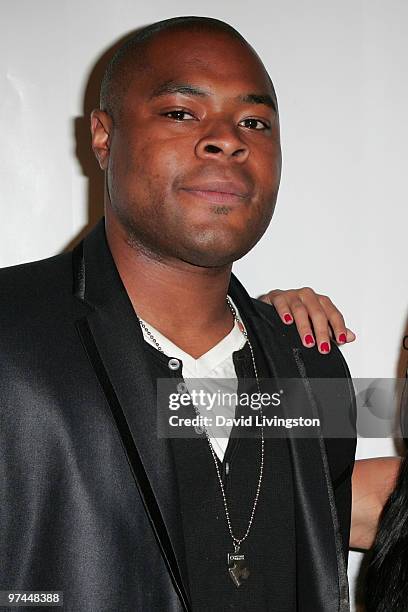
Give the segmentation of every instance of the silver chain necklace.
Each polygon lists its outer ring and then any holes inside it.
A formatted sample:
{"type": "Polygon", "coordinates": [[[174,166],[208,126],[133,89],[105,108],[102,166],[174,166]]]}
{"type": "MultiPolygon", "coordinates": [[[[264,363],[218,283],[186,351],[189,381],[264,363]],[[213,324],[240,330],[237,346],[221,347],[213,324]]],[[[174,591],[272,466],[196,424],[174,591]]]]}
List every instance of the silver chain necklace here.
{"type": "MultiPolygon", "coordinates": [[[[222,495],[225,513],[229,531],[233,542],[234,549],[234,553],[227,553],[227,559],[229,574],[232,580],[237,587],[241,585],[243,579],[247,579],[250,573],[245,562],[245,555],[239,552],[241,545],[248,536],[252,525],[261,487],[264,463],[264,444],[263,423],[262,406],[260,406],[261,424],[261,455],[260,470],[256,492],[250,517],[245,534],[240,539],[233,535],[227,500],[216,456],[206,427],[202,425],[202,429],[205,433],[214,462],[222,495]]],[[[235,309],[227,295],[226,300],[235,321],[243,334],[250,349],[252,361],[258,392],[261,393],[258,375],[253,348],[247,334],[245,327],[238,317],[235,309]]],[[[138,317],[139,322],[141,326],[160,352],[165,353],[160,345],[144,322],[138,317]]],[[[197,416],[200,416],[200,412],[197,406],[193,404],[197,416]]]]}

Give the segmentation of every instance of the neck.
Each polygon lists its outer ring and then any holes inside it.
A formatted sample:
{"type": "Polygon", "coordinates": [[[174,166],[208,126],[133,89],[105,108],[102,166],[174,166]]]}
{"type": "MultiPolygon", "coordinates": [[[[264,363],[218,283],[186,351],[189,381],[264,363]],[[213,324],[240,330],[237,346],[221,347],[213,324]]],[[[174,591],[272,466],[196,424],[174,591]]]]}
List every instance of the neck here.
{"type": "Polygon", "coordinates": [[[204,268],[174,259],[158,259],[141,250],[129,245],[123,229],[107,223],[106,228],[107,241],[120,276],[137,315],[153,326],[183,350],[195,358],[205,353],[230,332],[234,324],[232,315],[226,301],[232,265],[216,268],[204,268]]]}

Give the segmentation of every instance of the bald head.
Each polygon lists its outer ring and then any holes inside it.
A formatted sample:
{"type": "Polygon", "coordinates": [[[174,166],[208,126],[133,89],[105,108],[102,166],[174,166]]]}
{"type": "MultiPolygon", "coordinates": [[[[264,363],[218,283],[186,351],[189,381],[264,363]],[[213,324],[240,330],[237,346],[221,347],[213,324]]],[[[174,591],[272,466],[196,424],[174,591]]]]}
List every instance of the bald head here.
{"type": "MultiPolygon", "coordinates": [[[[189,31],[221,33],[235,38],[254,52],[252,48],[242,35],[230,25],[225,22],[214,18],[194,16],[182,16],[156,22],[139,30],[133,35],[117,50],[107,66],[102,80],[100,94],[100,108],[109,114],[114,122],[119,119],[122,102],[130,84],[153,68],[149,63],[148,52],[149,43],[157,40],[161,33],[172,31],[189,31]]],[[[267,73],[268,79],[273,90],[272,81],[267,73]]]]}

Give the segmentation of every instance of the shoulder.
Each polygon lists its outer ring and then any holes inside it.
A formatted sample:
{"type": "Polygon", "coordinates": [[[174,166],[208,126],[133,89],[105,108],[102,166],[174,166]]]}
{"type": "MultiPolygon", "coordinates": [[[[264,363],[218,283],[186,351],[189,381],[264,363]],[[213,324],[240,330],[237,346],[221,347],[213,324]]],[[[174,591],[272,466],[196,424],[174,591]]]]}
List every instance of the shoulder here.
{"type": "Polygon", "coordinates": [[[11,286],[16,286],[22,282],[34,282],[42,278],[44,279],[54,273],[63,269],[69,263],[70,265],[72,258],[72,253],[68,252],[59,254],[43,259],[6,267],[0,268],[0,283],[2,287],[7,284],[11,286]]]}
{"type": "Polygon", "coordinates": [[[40,260],[3,268],[0,269],[0,322],[7,325],[8,321],[17,320],[21,317],[32,316],[43,311],[49,305],[56,300],[67,297],[71,294],[72,278],[72,254],[68,252],[40,260]]]}
{"type": "MultiPolygon", "coordinates": [[[[274,307],[256,299],[252,299],[255,308],[259,314],[270,322],[274,331],[273,338],[277,345],[277,355],[289,355],[298,361],[298,371],[301,376],[308,379],[313,396],[317,404],[319,415],[329,426],[330,433],[324,440],[330,473],[333,483],[338,510],[342,516],[346,516],[350,505],[351,485],[351,476],[353,468],[356,446],[356,407],[354,390],[348,366],[339,348],[334,343],[329,354],[322,355],[316,347],[308,348],[303,346],[295,325],[287,325],[283,323],[274,307]],[[334,433],[338,431],[338,438],[334,433]]],[[[344,542],[348,542],[347,519],[344,523],[344,542]]]]}
{"type": "Polygon", "coordinates": [[[43,259],[7,267],[0,268],[0,286],[3,291],[7,289],[18,292],[24,288],[34,288],[39,282],[43,284],[49,283],[50,279],[57,283],[61,278],[61,274],[71,270],[72,255],[71,251],[43,259]]]}
{"type": "Polygon", "coordinates": [[[268,304],[257,299],[251,298],[253,304],[258,313],[273,325],[276,339],[286,347],[291,349],[293,354],[298,354],[307,368],[309,376],[316,378],[336,377],[341,378],[345,377],[350,379],[350,374],[348,366],[341,351],[335,343],[331,343],[331,350],[329,354],[321,354],[316,347],[308,348],[304,347],[296,327],[294,324],[288,325],[283,322],[277,312],[273,305],[268,304]]]}

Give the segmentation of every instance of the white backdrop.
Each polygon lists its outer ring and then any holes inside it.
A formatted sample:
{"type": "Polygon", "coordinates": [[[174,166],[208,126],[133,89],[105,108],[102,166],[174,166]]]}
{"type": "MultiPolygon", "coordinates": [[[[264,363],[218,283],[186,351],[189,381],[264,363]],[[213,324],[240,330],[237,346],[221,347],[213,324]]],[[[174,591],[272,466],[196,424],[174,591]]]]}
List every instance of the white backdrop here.
{"type": "MultiPolygon", "coordinates": [[[[134,28],[172,16],[193,14],[218,17],[232,24],[247,38],[263,59],[275,83],[280,106],[284,164],[280,195],[271,228],[254,251],[234,266],[234,271],[254,296],[271,289],[309,285],[328,295],[341,307],[349,324],[358,334],[358,341],[344,350],[354,377],[391,377],[402,373],[407,356],[400,347],[407,323],[407,229],[408,225],[406,173],[408,132],[407,115],[408,4],[403,0],[316,0],[309,2],[290,0],[259,0],[251,5],[245,1],[186,0],[144,2],[95,0],[0,0],[1,19],[0,56],[0,116],[2,140],[0,171],[1,220],[0,267],[53,255],[68,247],[102,212],[102,179],[89,151],[88,118],[83,118],[97,102],[96,87],[103,53],[117,40],[134,28]]],[[[359,440],[359,457],[395,453],[392,440],[359,440]]],[[[361,558],[359,553],[351,553],[350,576],[353,589],[361,558]]]]}

